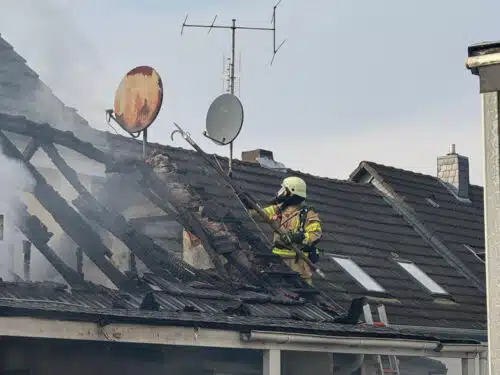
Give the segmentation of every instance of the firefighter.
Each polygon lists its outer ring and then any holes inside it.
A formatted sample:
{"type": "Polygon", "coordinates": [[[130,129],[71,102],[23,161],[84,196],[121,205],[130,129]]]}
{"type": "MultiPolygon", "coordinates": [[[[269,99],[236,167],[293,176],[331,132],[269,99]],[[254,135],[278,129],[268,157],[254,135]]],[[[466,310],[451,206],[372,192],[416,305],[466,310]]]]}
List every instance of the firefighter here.
{"type": "MultiPolygon", "coordinates": [[[[307,190],[305,181],[298,177],[287,177],[282,182],[281,187],[273,201],[264,210],[269,217],[278,222],[284,233],[283,236],[275,232],[273,240],[273,253],[279,255],[286,264],[301,275],[302,279],[312,285],[312,271],[308,264],[302,259],[298,257],[291,245],[294,244],[298,245],[308,258],[314,263],[318,262],[319,253],[316,245],[320,240],[322,236],[322,228],[320,219],[318,213],[312,208],[306,205],[305,201],[307,197],[307,190]]],[[[241,199],[247,208],[252,208],[245,199],[241,199]]],[[[250,209],[249,212],[255,218],[256,212],[250,209]]]]}

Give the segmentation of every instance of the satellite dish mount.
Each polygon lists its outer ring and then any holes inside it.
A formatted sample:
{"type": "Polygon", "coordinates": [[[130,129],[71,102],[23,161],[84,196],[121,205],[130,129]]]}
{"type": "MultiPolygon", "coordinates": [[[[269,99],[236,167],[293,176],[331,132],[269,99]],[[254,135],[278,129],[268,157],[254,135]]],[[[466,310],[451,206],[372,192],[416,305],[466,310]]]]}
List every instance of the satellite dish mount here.
{"type": "Polygon", "coordinates": [[[214,18],[211,24],[187,24],[188,14],[182,24],[181,33],[182,36],[185,27],[208,28],[208,34],[214,29],[230,29],[232,34],[231,45],[231,54],[229,80],[229,94],[224,94],[229,96],[222,95],[215,99],[211,106],[207,115],[207,129],[204,133],[204,135],[219,145],[229,144],[230,149],[229,166],[229,177],[232,171],[233,147],[233,141],[238,135],[242,125],[243,117],[243,110],[239,101],[234,94],[235,88],[235,59],[236,37],[236,30],[265,31],[272,31],[273,35],[273,52],[270,65],[272,65],[276,55],[286,40],[283,40],[277,48],[276,43],[276,9],[282,0],[279,0],[273,8],[271,21],[272,27],[259,27],[237,26],[236,19],[232,19],[231,25],[216,25],[217,15],[214,18]],[[228,105],[229,110],[227,115],[223,115],[216,107],[222,103],[228,105]],[[220,125],[212,122],[214,118],[219,118],[218,116],[228,122],[220,125]],[[227,135],[227,138],[221,138],[221,135],[227,135]],[[239,121],[241,116],[241,124],[239,121]]]}
{"type": "Polygon", "coordinates": [[[147,150],[147,128],[154,122],[160,111],[163,100],[163,84],[160,76],[153,67],[145,66],[138,66],[128,72],[121,81],[116,91],[114,103],[114,109],[106,109],[106,120],[110,126],[111,119],[115,122],[124,130],[134,138],[138,138],[142,132],[143,138],[143,157],[146,158],[147,150]]]}

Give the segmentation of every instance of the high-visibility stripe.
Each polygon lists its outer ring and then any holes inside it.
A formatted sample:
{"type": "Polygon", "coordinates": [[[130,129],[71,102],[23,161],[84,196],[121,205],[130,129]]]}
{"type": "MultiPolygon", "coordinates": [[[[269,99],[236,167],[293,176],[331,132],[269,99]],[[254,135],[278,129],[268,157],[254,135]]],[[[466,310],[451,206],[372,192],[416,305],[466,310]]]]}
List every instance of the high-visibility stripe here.
{"type": "MultiPolygon", "coordinates": [[[[277,248],[273,248],[273,253],[280,256],[288,256],[292,257],[296,256],[296,252],[292,250],[282,249],[277,248]]],[[[306,257],[307,257],[310,255],[307,253],[305,253],[306,257]]]]}
{"type": "Polygon", "coordinates": [[[321,223],[317,222],[312,222],[305,227],[305,231],[308,232],[316,232],[322,230],[321,223]]]}
{"type": "Polygon", "coordinates": [[[276,207],[274,206],[267,206],[269,207],[265,207],[264,210],[268,216],[268,217],[272,217],[275,213],[276,215],[276,207]]]}

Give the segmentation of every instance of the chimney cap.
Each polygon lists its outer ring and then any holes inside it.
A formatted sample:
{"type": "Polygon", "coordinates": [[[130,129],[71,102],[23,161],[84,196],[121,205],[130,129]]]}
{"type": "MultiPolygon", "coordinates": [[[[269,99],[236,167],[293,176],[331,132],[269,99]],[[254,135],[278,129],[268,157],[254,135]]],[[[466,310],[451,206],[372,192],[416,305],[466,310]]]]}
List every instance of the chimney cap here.
{"type": "Polygon", "coordinates": [[[449,154],[450,155],[456,154],[456,148],[455,144],[451,144],[449,154]]]}

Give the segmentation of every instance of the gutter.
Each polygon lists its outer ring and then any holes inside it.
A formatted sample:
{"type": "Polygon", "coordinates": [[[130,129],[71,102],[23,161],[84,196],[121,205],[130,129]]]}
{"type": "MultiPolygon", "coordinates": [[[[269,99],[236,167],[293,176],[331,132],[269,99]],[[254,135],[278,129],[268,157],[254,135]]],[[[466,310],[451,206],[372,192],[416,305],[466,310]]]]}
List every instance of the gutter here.
{"type": "Polygon", "coordinates": [[[319,345],[325,347],[325,351],[335,352],[335,346],[347,346],[353,349],[362,348],[366,351],[368,349],[374,351],[374,354],[379,354],[383,350],[396,351],[399,349],[405,349],[428,352],[429,356],[444,357],[451,356],[449,357],[475,358],[478,354],[487,352],[487,345],[479,344],[444,344],[440,341],[420,340],[384,339],[376,338],[354,338],[313,335],[290,334],[261,331],[252,331],[250,332],[241,334],[241,340],[247,342],[258,342],[270,344],[286,344],[319,345]]]}
{"type": "Polygon", "coordinates": [[[401,331],[415,331],[420,333],[429,334],[434,334],[453,337],[454,338],[458,338],[466,340],[471,340],[483,342],[487,342],[488,334],[487,330],[475,329],[448,328],[420,326],[400,325],[394,324],[390,324],[391,327],[401,331]]]}

